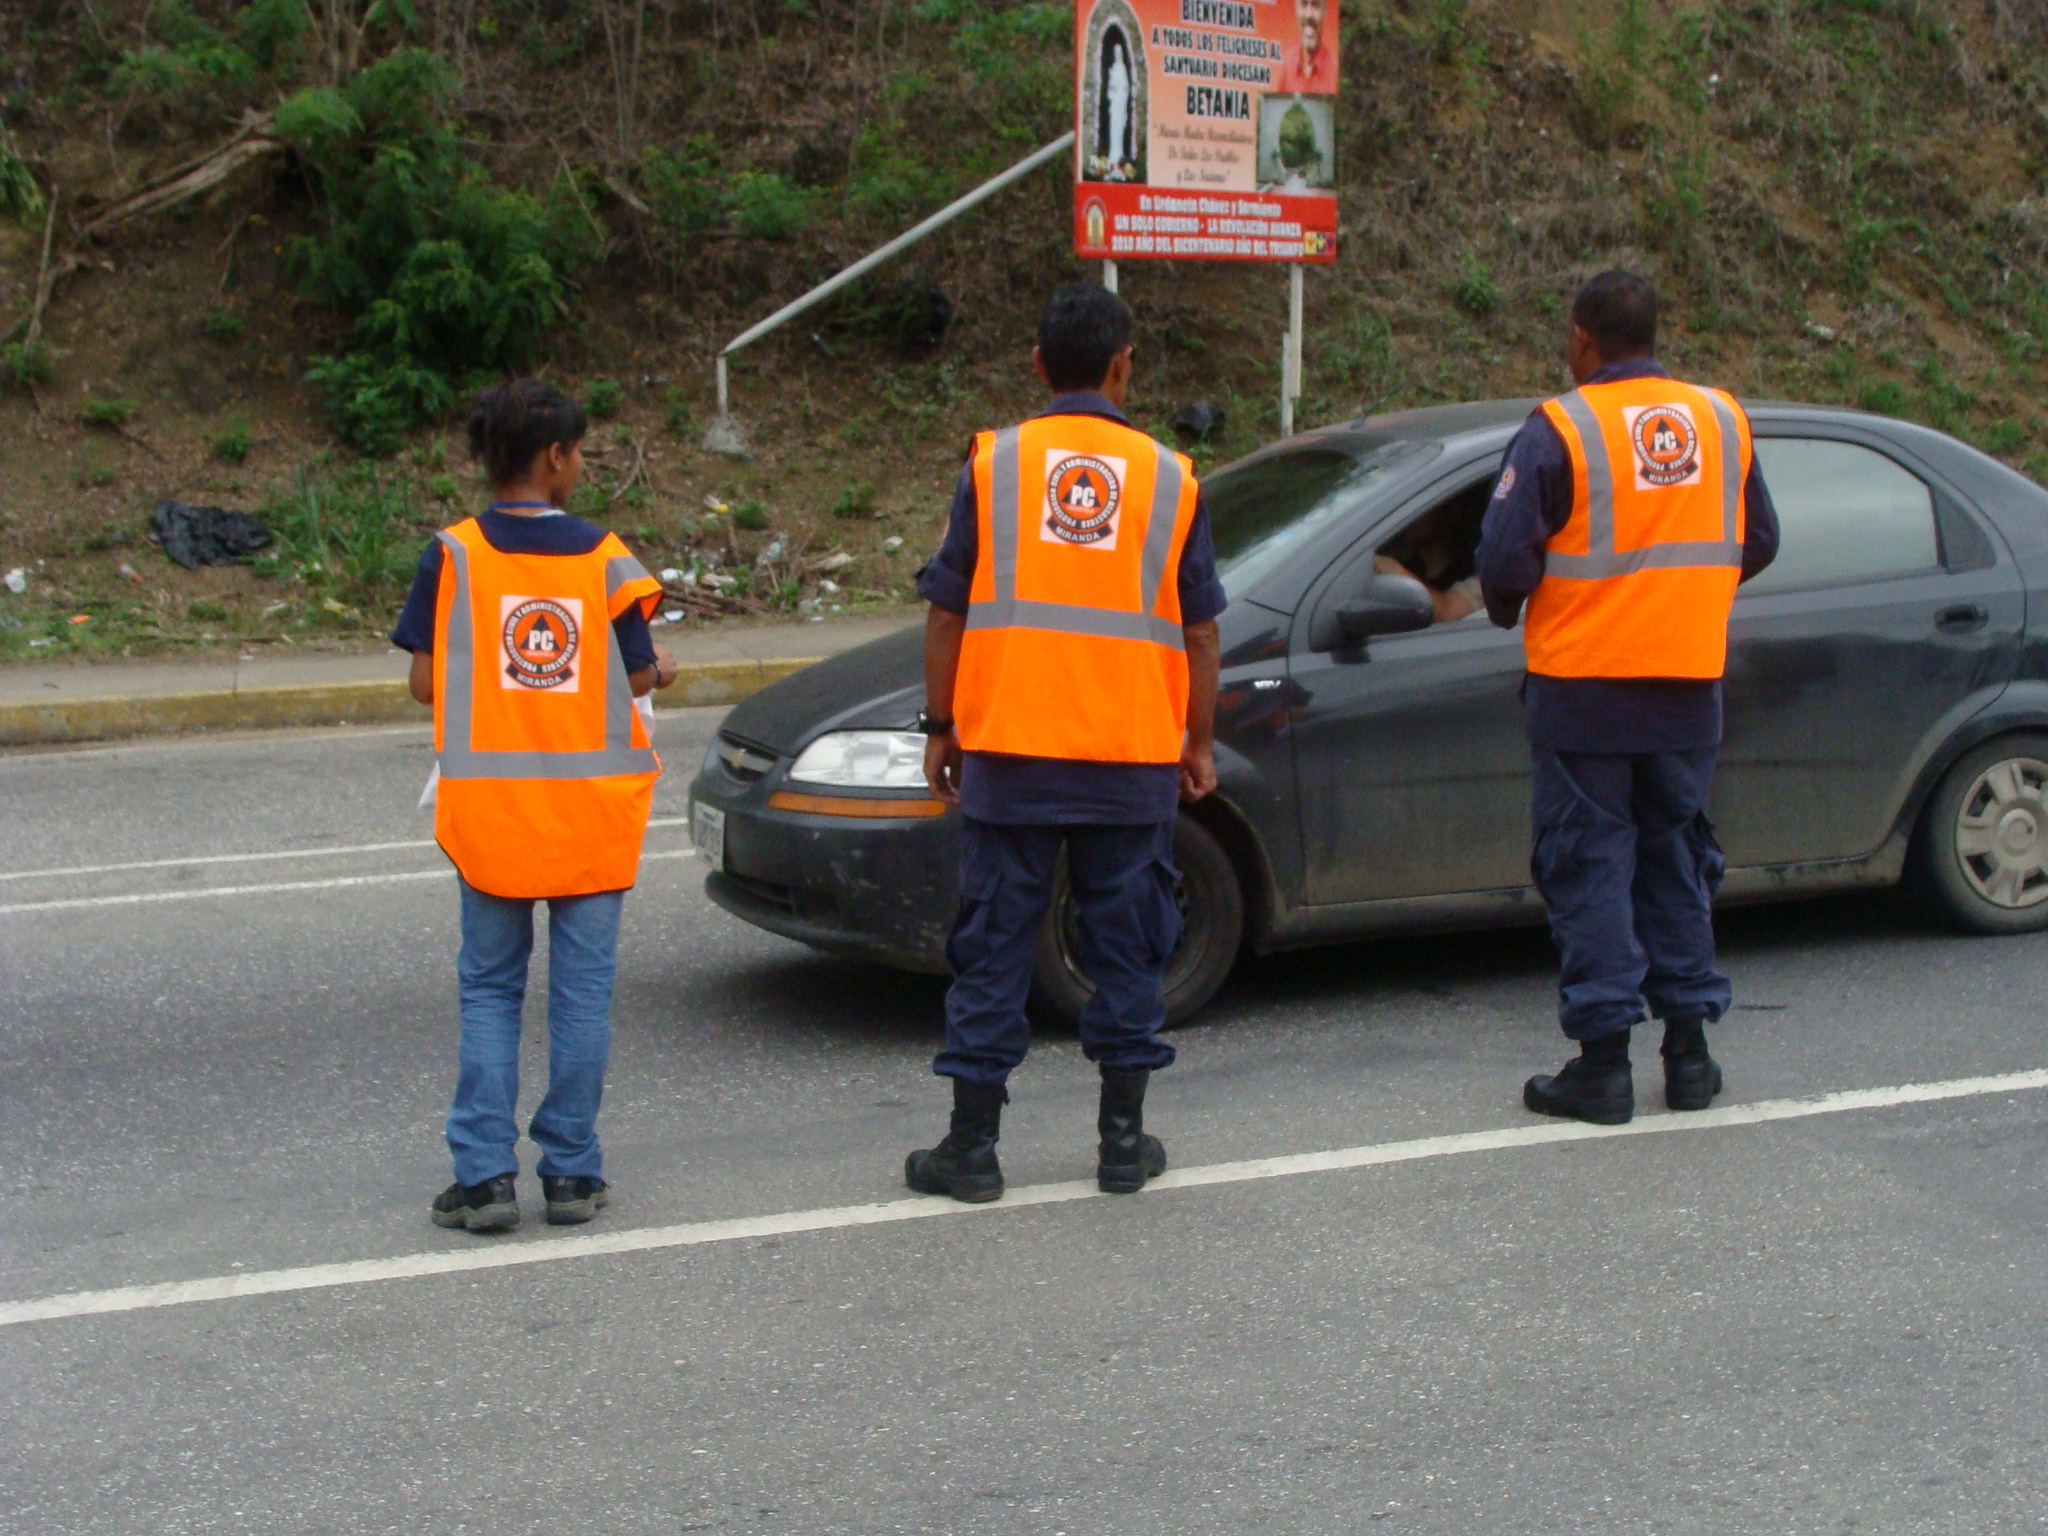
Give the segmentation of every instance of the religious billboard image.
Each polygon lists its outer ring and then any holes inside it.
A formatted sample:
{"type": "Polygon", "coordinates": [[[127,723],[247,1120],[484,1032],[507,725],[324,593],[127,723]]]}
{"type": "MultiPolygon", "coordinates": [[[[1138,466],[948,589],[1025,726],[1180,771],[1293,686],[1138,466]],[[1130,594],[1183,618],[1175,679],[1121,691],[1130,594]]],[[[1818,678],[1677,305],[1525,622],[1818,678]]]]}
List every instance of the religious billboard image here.
{"type": "Polygon", "coordinates": [[[1337,224],[1335,99],[1338,77],[1338,0],[1077,0],[1075,39],[1076,132],[1074,217],[1077,255],[1093,258],[1334,262],[1337,224]]]}

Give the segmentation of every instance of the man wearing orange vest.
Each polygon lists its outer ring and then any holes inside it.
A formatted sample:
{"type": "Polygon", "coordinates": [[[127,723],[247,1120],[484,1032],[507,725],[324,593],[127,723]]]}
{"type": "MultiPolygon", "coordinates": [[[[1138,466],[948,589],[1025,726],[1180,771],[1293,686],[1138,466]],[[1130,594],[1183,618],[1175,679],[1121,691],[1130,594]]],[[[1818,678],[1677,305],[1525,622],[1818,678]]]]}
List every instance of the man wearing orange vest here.
{"type": "Polygon", "coordinates": [[[1642,276],[1610,271],[1587,281],[1575,298],[1566,335],[1566,360],[1578,388],[1535,412],[1510,449],[1485,520],[1477,563],[1490,616],[1502,628],[1523,622],[1528,669],[1524,692],[1533,768],[1533,871],[1561,957],[1561,1026],[1582,1052],[1556,1074],[1531,1077],[1523,1093],[1530,1110],[1605,1124],[1628,1122],[1635,1106],[1628,1042],[1645,1009],[1664,1021],[1665,1099],[1672,1110],[1705,1110],[1722,1086],[1722,1070],[1708,1053],[1704,1028],[1730,1007],[1731,985],[1716,969],[1711,904],[1726,866],[1705,809],[1722,731],[1721,689],[1730,611],[1738,584],[1766,568],[1777,553],[1778,522],[1754,458],[1748,418],[1730,394],[1673,380],[1655,361],[1657,297],[1642,276]]]}
{"type": "Polygon", "coordinates": [[[1180,937],[1172,850],[1177,801],[1198,799],[1214,788],[1213,725],[1223,593],[1192,464],[1129,425],[1122,409],[1130,385],[1132,316],[1120,297],[1089,283],[1058,289],[1040,318],[1033,363],[1054,398],[1039,417],[974,439],[941,550],[918,577],[927,602],[925,773],[936,795],[961,809],[961,907],[946,951],[954,973],[936,1074],[953,1079],[954,1107],[948,1136],[906,1161],[910,1188],[972,1202],[999,1198],[1004,1182],[995,1149],[1008,1078],[1030,1044],[1025,1012],[1035,940],[1048,913],[1061,848],[1079,913],[1078,945],[1094,991],[1079,1020],[1083,1053],[1100,1067],[1098,1186],[1132,1193],[1166,1168],[1165,1148],[1141,1124],[1148,1075],[1176,1058],[1162,1039],[1164,968],[1180,937]]]}
{"type": "Polygon", "coordinates": [[[495,490],[492,507],[443,531],[428,546],[392,642],[413,652],[411,692],[436,710],[436,838],[460,874],[462,940],[458,963],[461,1039],[457,1085],[445,1128],[456,1180],[431,1206],[435,1223],[481,1233],[517,1226],[518,1056],[535,900],[549,904],[549,1086],[527,1129],[542,1151],[538,1167],[550,1224],[587,1222],[608,1199],[596,1124],[610,1042],[610,1005],[623,894],[635,881],[659,763],[635,697],[674,682],[676,665],[647,629],[661,589],[616,536],[559,510],[582,474],[583,409],[547,384],[526,379],[487,391],[468,425],[472,455],[484,462],[495,490]]]}

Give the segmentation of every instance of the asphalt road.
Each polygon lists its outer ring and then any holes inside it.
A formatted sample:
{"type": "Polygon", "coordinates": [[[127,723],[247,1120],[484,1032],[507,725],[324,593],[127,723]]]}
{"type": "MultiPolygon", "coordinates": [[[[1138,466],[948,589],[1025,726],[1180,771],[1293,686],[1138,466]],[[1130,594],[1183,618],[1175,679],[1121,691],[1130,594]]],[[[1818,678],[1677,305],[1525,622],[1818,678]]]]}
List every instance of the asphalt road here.
{"type": "MultiPolygon", "coordinates": [[[[426,1274],[419,1256],[550,1253],[530,1175],[528,1228],[502,1241],[433,1229],[425,1205],[449,1177],[438,1130],[453,1072],[455,894],[415,801],[430,758],[424,731],[402,729],[232,738],[0,757],[0,1278],[0,1529],[9,1532],[918,1532],[922,1533],[2035,1532],[2048,1525],[2048,1090],[2033,1087],[1660,1134],[1528,1144],[1509,1136],[1409,1148],[1400,1162],[1181,1186],[1118,1200],[1063,1198],[1092,1168],[1093,1077],[1070,1036],[1046,1038],[1018,1078],[1002,1149],[1013,1199],[974,1213],[773,1233],[739,1223],[643,1250],[426,1274]],[[9,1302],[357,1260],[384,1277],[258,1296],[8,1320],[9,1302]],[[291,856],[94,871],[82,867],[280,852],[291,856]]],[[[592,1231],[613,1234],[901,1200],[901,1155],[939,1134],[947,1099],[929,1072],[941,984],[836,962],[737,924],[707,904],[681,825],[657,828],[625,924],[604,1132],[616,1201],[592,1231]]],[[[1247,964],[1156,1080],[1149,1117],[1180,1169],[1528,1127],[1519,1081],[1558,1062],[1548,943],[1525,933],[1356,946],[1247,964]]],[[[2048,1068],[2048,938],[1960,939],[1885,898],[1736,913],[1722,925],[1741,1010],[1713,1034],[1733,1105],[2048,1068]]],[[[716,713],[666,716],[658,816],[675,817],[716,713]]],[[[1659,1115],[1654,1036],[1637,1045],[1644,1127],[1659,1115]]]]}

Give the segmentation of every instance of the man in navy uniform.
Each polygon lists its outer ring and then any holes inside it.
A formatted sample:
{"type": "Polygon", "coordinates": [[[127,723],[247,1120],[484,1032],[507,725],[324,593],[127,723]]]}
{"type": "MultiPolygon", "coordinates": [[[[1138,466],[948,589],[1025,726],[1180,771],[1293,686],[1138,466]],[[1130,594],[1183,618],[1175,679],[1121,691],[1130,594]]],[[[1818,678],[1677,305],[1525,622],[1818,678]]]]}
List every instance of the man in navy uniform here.
{"type": "Polygon", "coordinates": [[[1716,967],[1710,905],[1726,867],[1705,808],[1722,733],[1722,684],[1729,613],[1738,583],[1767,568],[1778,550],[1778,521],[1755,461],[1747,416],[1729,394],[1676,381],[1655,360],[1657,297],[1645,278],[1618,270],[1593,277],[1576,295],[1566,332],[1566,360],[1578,388],[1534,412],[1511,447],[1483,527],[1477,563],[1490,618],[1505,629],[1522,620],[1529,667],[1524,692],[1533,768],[1533,871],[1561,956],[1560,1023],[1582,1052],[1558,1073],[1529,1079],[1523,1097],[1533,1111],[1615,1125],[1631,1119],[1634,1102],[1628,1043],[1645,1005],[1662,1021],[1667,1104],[1675,1110],[1706,1109],[1723,1082],[1704,1033],[1731,1005],[1730,983],[1716,967]]]}
{"type": "Polygon", "coordinates": [[[1164,1022],[1163,969],[1180,936],[1171,853],[1178,800],[1199,798],[1215,786],[1212,738],[1223,590],[1192,464],[1130,425],[1122,409],[1132,374],[1132,312],[1117,295],[1079,282],[1058,289],[1040,317],[1033,363],[1052,397],[1042,412],[1017,426],[979,435],[959,480],[943,545],[918,578],[929,607],[926,637],[926,774],[935,794],[961,808],[961,907],[946,953],[956,975],[946,1000],[946,1037],[933,1071],[953,1081],[954,1105],[948,1136],[907,1159],[909,1187],[973,1202],[999,1198],[1004,1185],[995,1149],[1008,1077],[1029,1048],[1025,1006],[1036,938],[1048,912],[1057,860],[1064,845],[1081,921],[1082,960],[1096,989],[1079,1020],[1083,1051],[1101,1070],[1099,1187],[1132,1193],[1165,1168],[1165,1149],[1141,1127],[1148,1074],[1173,1063],[1175,1050],[1158,1036],[1164,1022]]]}

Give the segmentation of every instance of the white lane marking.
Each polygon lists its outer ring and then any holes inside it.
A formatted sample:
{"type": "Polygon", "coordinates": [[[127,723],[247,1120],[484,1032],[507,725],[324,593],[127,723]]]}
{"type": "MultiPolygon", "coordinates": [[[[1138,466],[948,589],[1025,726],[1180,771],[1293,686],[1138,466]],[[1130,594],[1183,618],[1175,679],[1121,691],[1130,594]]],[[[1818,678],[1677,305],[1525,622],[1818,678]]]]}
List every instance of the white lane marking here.
{"type": "MultiPolygon", "coordinates": [[[[406,849],[436,847],[434,839],[419,839],[333,847],[207,855],[105,864],[6,872],[0,872],[0,881],[71,877],[85,875],[232,863],[336,857],[406,849]]],[[[688,817],[652,818],[647,825],[649,830],[688,824],[688,817]]]]}
{"type": "MultiPolygon", "coordinates": [[[[456,873],[453,868],[395,873],[161,892],[133,893],[0,904],[0,915],[18,913],[153,903],[386,884],[450,878],[456,873]]],[[[692,849],[643,852],[641,863],[695,856],[692,849]]]]}
{"type": "MultiPolygon", "coordinates": [[[[236,1298],[449,1274],[934,1218],[970,1216],[1105,1197],[1091,1180],[1014,1188],[993,1205],[965,1205],[940,1196],[532,1241],[502,1240],[489,1246],[63,1294],[0,1304],[0,1327],[88,1315],[126,1312],[236,1298]]],[[[1692,1113],[1654,1115],[1615,1128],[1559,1121],[1190,1168],[1166,1174],[1152,1184],[1154,1190],[1184,1189],[1379,1166],[1472,1153],[1568,1142],[1740,1127],[1847,1112],[2048,1088],[2048,1069],[1782,1099],[1692,1113]]]]}

